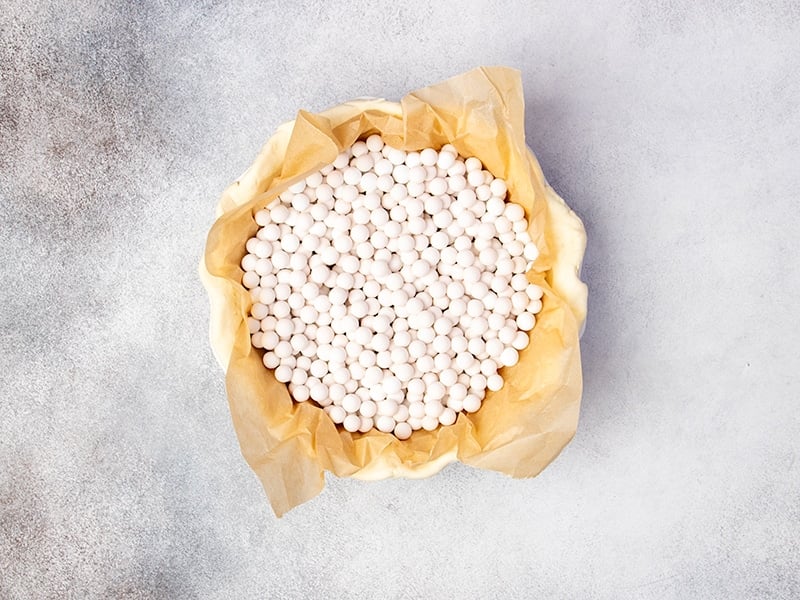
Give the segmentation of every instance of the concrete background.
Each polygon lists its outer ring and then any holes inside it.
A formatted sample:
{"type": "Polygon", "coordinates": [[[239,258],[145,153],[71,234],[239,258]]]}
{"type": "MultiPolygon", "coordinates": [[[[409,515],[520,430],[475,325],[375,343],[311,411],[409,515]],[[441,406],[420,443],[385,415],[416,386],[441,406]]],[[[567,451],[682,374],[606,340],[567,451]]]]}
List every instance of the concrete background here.
{"type": "Polygon", "coordinates": [[[799,358],[800,12],[797,2],[468,2],[378,6],[378,2],[322,3],[11,2],[0,4],[0,598],[254,598],[800,598],[800,362],[799,358]],[[521,68],[525,82],[528,138],[552,184],[584,219],[590,237],[584,275],[590,286],[590,319],[583,339],[585,386],[581,425],[574,441],[540,477],[522,482],[455,464],[431,480],[367,483],[331,478],[323,495],[277,520],[241,456],[226,407],[223,379],[207,345],[207,300],[195,272],[218,196],[249,164],[273,129],[301,108],[317,110],[358,95],[399,96],[482,63],[521,68]]]}

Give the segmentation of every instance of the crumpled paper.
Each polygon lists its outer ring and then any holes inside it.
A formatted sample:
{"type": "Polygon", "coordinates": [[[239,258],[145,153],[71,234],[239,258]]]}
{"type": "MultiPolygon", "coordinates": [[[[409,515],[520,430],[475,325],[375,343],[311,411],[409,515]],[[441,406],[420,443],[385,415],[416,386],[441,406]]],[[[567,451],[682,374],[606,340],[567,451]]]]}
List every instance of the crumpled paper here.
{"type": "Polygon", "coordinates": [[[353,100],[315,115],[301,110],[294,121],[280,126],[248,170],[224,192],[217,209],[217,219],[210,231],[200,273],[211,301],[210,336],[214,354],[225,371],[230,410],[243,455],[260,480],[278,517],[322,491],[325,472],[364,479],[429,477],[454,460],[520,478],[535,476],[557,456],[576,431],[582,386],[578,336],[586,316],[587,287],[578,278],[586,240],[582,222],[547,185],[537,161],[525,144],[523,91],[519,72],[506,67],[479,68],[409,94],[398,103],[375,99],[353,100]],[[378,132],[392,145],[409,150],[453,144],[462,156],[477,156],[494,175],[508,181],[509,201],[522,205],[529,221],[529,232],[541,252],[527,278],[544,289],[543,306],[527,348],[522,351],[517,366],[501,369],[506,384],[499,392],[488,392],[481,409],[475,414],[460,413],[455,424],[429,432],[419,429],[406,442],[379,431],[352,434],[337,427],[314,402],[294,403],[287,390],[261,362],[262,351],[252,348],[246,322],[251,299],[241,283],[240,261],[245,253],[245,241],[258,230],[253,215],[290,185],[333,160],[340,151],[362,137],[378,132]]]}

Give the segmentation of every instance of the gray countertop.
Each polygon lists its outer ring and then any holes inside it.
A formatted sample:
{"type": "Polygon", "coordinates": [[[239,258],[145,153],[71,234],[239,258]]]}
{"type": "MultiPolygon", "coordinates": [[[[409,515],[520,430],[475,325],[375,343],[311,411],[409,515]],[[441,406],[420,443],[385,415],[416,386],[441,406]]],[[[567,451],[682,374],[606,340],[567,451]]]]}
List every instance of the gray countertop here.
{"type": "Polygon", "coordinates": [[[337,10],[330,4],[234,3],[0,2],[0,530],[0,597],[269,598],[767,598],[800,598],[800,296],[798,191],[800,187],[800,15],[795,2],[461,3],[408,7],[357,1],[337,10]],[[368,483],[330,477],[322,495],[277,520],[240,452],[230,420],[221,373],[207,343],[208,305],[196,271],[218,196],[248,166],[273,129],[302,108],[316,111],[359,95],[391,98],[471,68],[492,63],[517,67],[525,80],[527,137],[549,180],[585,221],[589,240],[583,276],[590,286],[590,316],[582,343],[585,386],[580,426],[573,442],[539,478],[521,481],[455,464],[429,480],[368,483]]]}

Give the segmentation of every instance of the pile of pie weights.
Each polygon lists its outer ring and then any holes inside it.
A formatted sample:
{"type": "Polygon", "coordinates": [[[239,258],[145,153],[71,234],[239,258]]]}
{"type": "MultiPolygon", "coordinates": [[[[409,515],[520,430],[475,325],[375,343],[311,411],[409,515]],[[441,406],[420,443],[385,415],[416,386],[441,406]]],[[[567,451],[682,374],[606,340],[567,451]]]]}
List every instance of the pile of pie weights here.
{"type": "Polygon", "coordinates": [[[313,401],[348,432],[366,432],[374,428],[405,440],[416,430],[453,425],[459,412],[477,412],[488,390],[499,391],[505,383],[499,369],[516,365],[542,306],[542,288],[529,282],[526,275],[539,253],[528,234],[523,207],[505,201],[507,184],[484,169],[479,158],[461,158],[453,146],[409,152],[386,145],[378,134],[357,142],[322,169],[293,185],[269,206],[254,215],[260,230],[246,242],[242,281],[253,299],[248,322],[253,346],[264,350],[263,363],[285,384],[295,402],[313,401]]]}

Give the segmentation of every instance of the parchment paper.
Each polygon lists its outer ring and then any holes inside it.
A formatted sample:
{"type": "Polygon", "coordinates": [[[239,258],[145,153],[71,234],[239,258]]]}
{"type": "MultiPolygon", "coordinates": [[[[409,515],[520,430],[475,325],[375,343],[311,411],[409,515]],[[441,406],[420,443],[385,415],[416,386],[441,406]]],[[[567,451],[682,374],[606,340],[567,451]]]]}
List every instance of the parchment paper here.
{"type": "Polygon", "coordinates": [[[408,95],[399,104],[375,99],[354,100],[315,115],[300,110],[295,121],[282,125],[264,147],[251,167],[224,193],[217,210],[218,218],[210,230],[200,272],[211,301],[210,337],[215,356],[226,372],[226,385],[232,419],[244,457],[260,479],[277,516],[317,495],[324,486],[324,471],[365,479],[430,476],[454,460],[519,477],[533,477],[552,461],[575,434],[582,388],[578,335],[585,319],[587,290],[578,277],[586,241],[582,223],[546,183],[536,159],[525,145],[523,92],[519,72],[505,67],[478,68],[408,95]],[[241,284],[240,260],[245,253],[245,241],[258,230],[253,215],[293,183],[327,163],[358,138],[377,132],[391,145],[412,150],[452,143],[463,156],[478,156],[489,171],[508,182],[509,200],[524,206],[530,233],[541,252],[527,278],[544,288],[543,308],[517,366],[501,370],[506,385],[498,392],[489,392],[479,412],[459,415],[456,424],[430,432],[418,430],[406,442],[376,430],[353,434],[340,429],[312,402],[294,403],[286,389],[261,362],[262,351],[251,347],[246,319],[250,304],[249,294],[241,284]]]}

